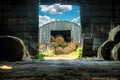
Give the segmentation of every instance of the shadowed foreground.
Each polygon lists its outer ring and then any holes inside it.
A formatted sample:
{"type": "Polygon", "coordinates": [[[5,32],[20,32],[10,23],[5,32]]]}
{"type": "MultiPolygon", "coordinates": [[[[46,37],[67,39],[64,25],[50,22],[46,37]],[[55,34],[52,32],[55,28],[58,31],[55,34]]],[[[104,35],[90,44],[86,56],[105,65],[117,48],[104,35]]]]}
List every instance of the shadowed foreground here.
{"type": "Polygon", "coordinates": [[[120,62],[118,61],[96,61],[78,60],[68,60],[70,61],[64,60],[49,60],[43,61],[33,60],[35,61],[27,62],[4,62],[0,63],[0,80],[120,80],[117,78],[120,78],[120,62]],[[1,66],[7,66],[6,70],[4,67],[3,67],[1,66]]]}

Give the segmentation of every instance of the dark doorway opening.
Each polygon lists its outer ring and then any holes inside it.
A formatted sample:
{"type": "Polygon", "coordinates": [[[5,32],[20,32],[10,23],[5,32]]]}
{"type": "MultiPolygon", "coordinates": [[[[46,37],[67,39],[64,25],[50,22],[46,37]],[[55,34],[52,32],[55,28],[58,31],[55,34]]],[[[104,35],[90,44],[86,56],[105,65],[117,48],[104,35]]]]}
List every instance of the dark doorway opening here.
{"type": "Polygon", "coordinates": [[[71,39],[71,30],[52,30],[51,33],[51,35],[55,37],[59,35],[62,35],[64,38],[64,40],[69,42],[71,39]]]}

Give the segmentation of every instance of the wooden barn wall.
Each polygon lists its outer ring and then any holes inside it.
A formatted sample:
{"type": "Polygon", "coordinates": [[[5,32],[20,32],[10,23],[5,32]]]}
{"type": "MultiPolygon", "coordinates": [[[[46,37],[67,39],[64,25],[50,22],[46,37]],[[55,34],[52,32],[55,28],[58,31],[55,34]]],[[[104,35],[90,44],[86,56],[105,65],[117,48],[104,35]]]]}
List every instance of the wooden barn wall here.
{"type": "Polygon", "coordinates": [[[9,35],[16,36],[24,40],[25,43],[31,55],[33,55],[37,53],[38,39],[38,2],[40,1],[36,0],[13,0],[15,1],[7,0],[0,0],[0,21],[1,19],[0,25],[1,23],[0,28],[0,35],[9,35]]]}
{"type": "Polygon", "coordinates": [[[119,25],[120,23],[120,7],[119,3],[120,4],[119,0],[98,0],[100,1],[96,0],[81,0],[80,7],[81,21],[82,31],[84,39],[84,43],[85,45],[83,46],[84,50],[83,51],[85,55],[89,55],[89,53],[85,51],[88,51],[88,49],[91,54],[92,54],[97,50],[98,46],[104,42],[107,38],[108,37],[108,33],[111,29],[117,25],[119,25]],[[86,40],[89,41],[89,40],[92,42],[88,44],[87,45],[86,40]],[[88,48],[87,46],[91,46],[91,49],[90,47],[88,48]]]}
{"type": "Polygon", "coordinates": [[[52,22],[45,25],[41,27],[40,26],[39,33],[39,43],[44,43],[49,44],[50,43],[50,39],[51,33],[50,34],[51,30],[71,30],[71,37],[74,37],[74,41],[79,42],[80,42],[81,36],[81,27],[75,24],[70,22],[60,21],[55,21],[57,22],[52,22]]]}
{"type": "MultiPolygon", "coordinates": [[[[8,0],[0,0],[0,35],[12,35],[17,36],[24,40],[28,48],[31,53],[32,54],[36,53],[37,49],[38,39],[38,5],[39,1],[42,3],[40,4],[52,4],[56,2],[59,2],[60,0],[24,0],[18,0],[14,1],[8,0]]],[[[119,0],[81,0],[61,0],[63,2],[60,3],[65,4],[73,4],[80,5],[80,9],[81,23],[83,38],[86,39],[91,38],[89,39],[94,41],[91,43],[92,47],[92,52],[93,50],[94,46],[95,47],[97,51],[97,46],[95,45],[99,45],[107,39],[108,32],[109,32],[111,28],[113,28],[112,24],[116,25],[120,25],[120,4],[119,0]]],[[[87,50],[86,48],[85,50],[87,50]]]]}

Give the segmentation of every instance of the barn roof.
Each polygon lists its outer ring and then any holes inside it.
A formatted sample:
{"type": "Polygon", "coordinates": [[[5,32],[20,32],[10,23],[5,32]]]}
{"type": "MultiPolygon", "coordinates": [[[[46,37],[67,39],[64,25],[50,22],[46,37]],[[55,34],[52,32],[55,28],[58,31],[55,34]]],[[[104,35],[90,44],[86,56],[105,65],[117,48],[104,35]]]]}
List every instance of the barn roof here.
{"type": "Polygon", "coordinates": [[[47,25],[55,23],[65,23],[68,24],[66,23],[77,25],[75,26],[79,27],[81,26],[73,22],[65,21],[53,21],[48,23],[47,23],[40,27],[38,28],[41,28],[47,25]]]}

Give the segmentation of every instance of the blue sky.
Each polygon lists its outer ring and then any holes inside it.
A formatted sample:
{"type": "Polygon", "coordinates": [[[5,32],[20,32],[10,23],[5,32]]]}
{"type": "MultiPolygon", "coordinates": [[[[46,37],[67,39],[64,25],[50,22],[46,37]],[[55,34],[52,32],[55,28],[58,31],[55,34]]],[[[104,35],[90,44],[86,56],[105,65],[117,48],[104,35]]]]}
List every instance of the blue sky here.
{"type": "Polygon", "coordinates": [[[66,5],[54,4],[52,5],[40,5],[39,8],[39,27],[45,24],[53,21],[57,21],[61,20],[64,21],[68,21],[73,22],[79,25],[80,25],[80,15],[79,6],[71,5],[66,5]]]}

